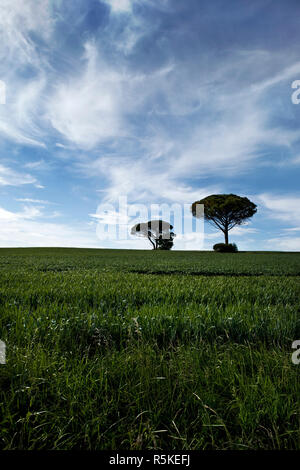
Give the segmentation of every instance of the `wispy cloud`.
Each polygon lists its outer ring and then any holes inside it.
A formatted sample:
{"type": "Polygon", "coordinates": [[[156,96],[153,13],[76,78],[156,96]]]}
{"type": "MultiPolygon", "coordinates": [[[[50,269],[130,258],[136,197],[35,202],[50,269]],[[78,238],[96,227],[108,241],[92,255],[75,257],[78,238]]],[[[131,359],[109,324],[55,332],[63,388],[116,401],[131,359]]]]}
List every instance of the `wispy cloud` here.
{"type": "Polygon", "coordinates": [[[14,213],[0,208],[0,219],[2,223],[2,228],[0,232],[0,246],[4,247],[13,246],[11,247],[22,246],[51,246],[74,247],[99,247],[101,244],[97,238],[94,230],[89,227],[82,224],[78,225],[70,225],[34,220],[38,217],[37,213],[25,211],[22,213],[14,213]]]}
{"type": "Polygon", "coordinates": [[[7,186],[18,186],[28,184],[36,184],[37,180],[32,175],[28,174],[21,173],[12,169],[1,164],[0,165],[0,185],[7,186]]]}
{"type": "MultiPolygon", "coordinates": [[[[35,207],[36,218],[31,220],[44,234],[41,217],[59,217],[58,213],[48,213],[40,207],[56,192],[58,198],[68,199],[68,192],[75,184],[85,189],[87,194],[74,199],[74,208],[67,207],[75,215],[95,218],[97,202],[115,202],[120,195],[127,195],[129,203],[142,202],[146,204],[165,202],[189,203],[213,193],[237,191],[258,194],[259,214],[255,220],[258,226],[238,228],[232,235],[248,240],[262,237],[259,224],[265,218],[281,230],[289,229],[291,238],[300,222],[298,189],[290,187],[289,176],[298,170],[300,149],[299,108],[291,103],[291,81],[299,79],[300,66],[295,38],[299,35],[295,16],[286,14],[287,24],[283,25],[281,19],[282,8],[279,4],[270,11],[267,2],[254,1],[245,5],[234,2],[234,14],[229,14],[220,9],[221,2],[173,2],[169,0],[111,0],[65,2],[46,0],[2,0],[0,24],[0,79],[5,81],[7,90],[6,105],[0,105],[0,183],[5,197],[9,197],[10,186],[19,192],[10,198],[35,207]],[[271,175],[279,169],[283,173],[279,187],[271,175]],[[22,194],[22,187],[30,184],[32,192],[22,194]],[[43,185],[36,178],[43,172],[43,185]],[[46,189],[42,200],[38,189],[46,189]],[[262,28],[263,14],[268,20],[262,28]]],[[[177,239],[178,246],[192,246],[193,238],[188,241],[177,239]]],[[[27,216],[11,216],[29,223],[30,210],[27,216]]],[[[58,233],[68,233],[68,228],[59,227],[58,233]]]]}
{"type": "Polygon", "coordinates": [[[47,0],[42,0],[38,2],[31,0],[24,2],[20,0],[2,0],[1,5],[0,32],[0,40],[1,44],[0,53],[1,60],[0,73],[1,78],[6,84],[6,104],[0,107],[0,133],[12,141],[21,144],[45,147],[40,125],[43,94],[47,81],[46,77],[47,65],[47,60],[45,55],[40,54],[40,46],[39,41],[46,42],[51,36],[53,30],[54,20],[51,14],[51,2],[47,0]],[[26,70],[29,77],[26,79],[26,70]],[[32,39],[35,35],[36,40],[32,39]]]}
{"type": "Polygon", "coordinates": [[[270,250],[289,251],[300,251],[300,237],[282,237],[278,238],[272,238],[266,241],[266,245],[270,250]]]}
{"type": "Polygon", "coordinates": [[[261,207],[265,210],[266,215],[271,218],[288,223],[295,225],[300,225],[300,196],[296,194],[290,195],[285,194],[283,195],[265,193],[257,196],[257,200],[261,203],[261,207]]]}
{"type": "Polygon", "coordinates": [[[8,222],[12,220],[16,221],[17,220],[21,220],[34,219],[42,215],[40,208],[37,208],[33,206],[23,206],[23,211],[19,212],[14,212],[8,211],[3,208],[0,208],[0,219],[5,222],[8,222]]]}
{"type": "Polygon", "coordinates": [[[16,198],[16,201],[21,202],[27,203],[42,204],[54,204],[46,200],[42,200],[29,198],[16,198]]]}
{"type": "Polygon", "coordinates": [[[51,1],[47,0],[26,0],[26,2],[19,0],[1,0],[0,34],[1,44],[1,57],[6,60],[17,61],[20,66],[21,63],[39,65],[38,51],[30,33],[35,33],[44,39],[48,39],[52,33],[54,20],[51,14],[51,1]]]}
{"type": "Polygon", "coordinates": [[[120,111],[121,90],[123,77],[105,64],[98,55],[96,47],[91,43],[86,43],[83,61],[83,70],[70,84],[69,80],[58,85],[54,95],[49,99],[47,112],[52,125],[60,133],[70,142],[88,150],[101,142],[124,134],[122,127],[122,117],[120,111]]]}
{"type": "Polygon", "coordinates": [[[132,6],[132,5],[134,2],[134,0],[104,0],[111,8],[112,12],[115,13],[124,13],[131,12],[132,6]]]}
{"type": "Polygon", "coordinates": [[[39,171],[46,171],[50,170],[51,166],[50,162],[46,162],[43,158],[39,160],[26,162],[24,165],[24,167],[32,170],[39,171]]]}

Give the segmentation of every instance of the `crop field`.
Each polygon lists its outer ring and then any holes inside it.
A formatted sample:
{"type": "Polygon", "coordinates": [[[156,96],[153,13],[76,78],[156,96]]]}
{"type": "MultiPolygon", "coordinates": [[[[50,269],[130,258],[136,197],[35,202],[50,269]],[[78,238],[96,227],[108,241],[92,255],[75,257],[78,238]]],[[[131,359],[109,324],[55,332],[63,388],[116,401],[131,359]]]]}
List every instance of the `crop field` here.
{"type": "Polygon", "coordinates": [[[243,253],[181,252],[41,248],[37,249],[0,249],[0,337],[6,344],[6,364],[0,365],[0,449],[39,450],[101,450],[110,449],[205,450],[300,449],[300,367],[292,363],[292,342],[300,338],[300,253],[248,252],[243,253]]]}

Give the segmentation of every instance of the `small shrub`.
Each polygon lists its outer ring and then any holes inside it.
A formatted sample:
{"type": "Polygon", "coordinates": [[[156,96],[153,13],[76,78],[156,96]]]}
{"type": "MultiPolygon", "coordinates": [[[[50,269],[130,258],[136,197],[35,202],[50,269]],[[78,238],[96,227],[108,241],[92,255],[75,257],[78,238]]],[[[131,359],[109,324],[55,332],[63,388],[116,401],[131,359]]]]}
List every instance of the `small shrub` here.
{"type": "Polygon", "coordinates": [[[160,236],[158,242],[157,250],[171,250],[173,246],[174,242],[173,243],[173,238],[167,239],[163,239],[162,236],[160,236]]]}
{"type": "Polygon", "coordinates": [[[234,253],[238,251],[237,245],[234,243],[232,244],[218,243],[213,246],[214,251],[219,252],[227,252],[234,253]]]}

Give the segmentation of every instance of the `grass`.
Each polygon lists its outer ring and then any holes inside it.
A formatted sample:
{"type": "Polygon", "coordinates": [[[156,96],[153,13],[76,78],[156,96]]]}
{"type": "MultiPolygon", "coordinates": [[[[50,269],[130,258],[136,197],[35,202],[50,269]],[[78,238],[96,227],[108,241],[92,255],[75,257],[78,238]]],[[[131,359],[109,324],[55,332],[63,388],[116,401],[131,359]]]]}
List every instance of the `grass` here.
{"type": "Polygon", "coordinates": [[[0,443],[1,449],[132,449],[192,450],[199,449],[300,449],[299,368],[291,362],[291,343],[300,337],[300,253],[250,253],[224,254],[205,252],[171,252],[65,249],[0,249],[0,338],[7,343],[7,364],[0,366],[0,443]]]}

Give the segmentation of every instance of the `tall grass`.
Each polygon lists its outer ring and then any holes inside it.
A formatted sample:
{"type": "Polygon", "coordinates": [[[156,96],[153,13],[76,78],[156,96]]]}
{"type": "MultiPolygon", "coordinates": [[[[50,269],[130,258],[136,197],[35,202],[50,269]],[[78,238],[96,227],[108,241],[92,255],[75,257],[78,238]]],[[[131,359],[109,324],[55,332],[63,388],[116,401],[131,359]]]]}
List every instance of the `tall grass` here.
{"type": "Polygon", "coordinates": [[[0,250],[0,338],[7,343],[7,364],[0,366],[0,444],[3,449],[300,449],[299,368],[291,362],[291,342],[300,338],[300,313],[299,254],[251,253],[228,254],[202,253],[160,253],[127,251],[41,249],[37,250],[0,250]]]}

